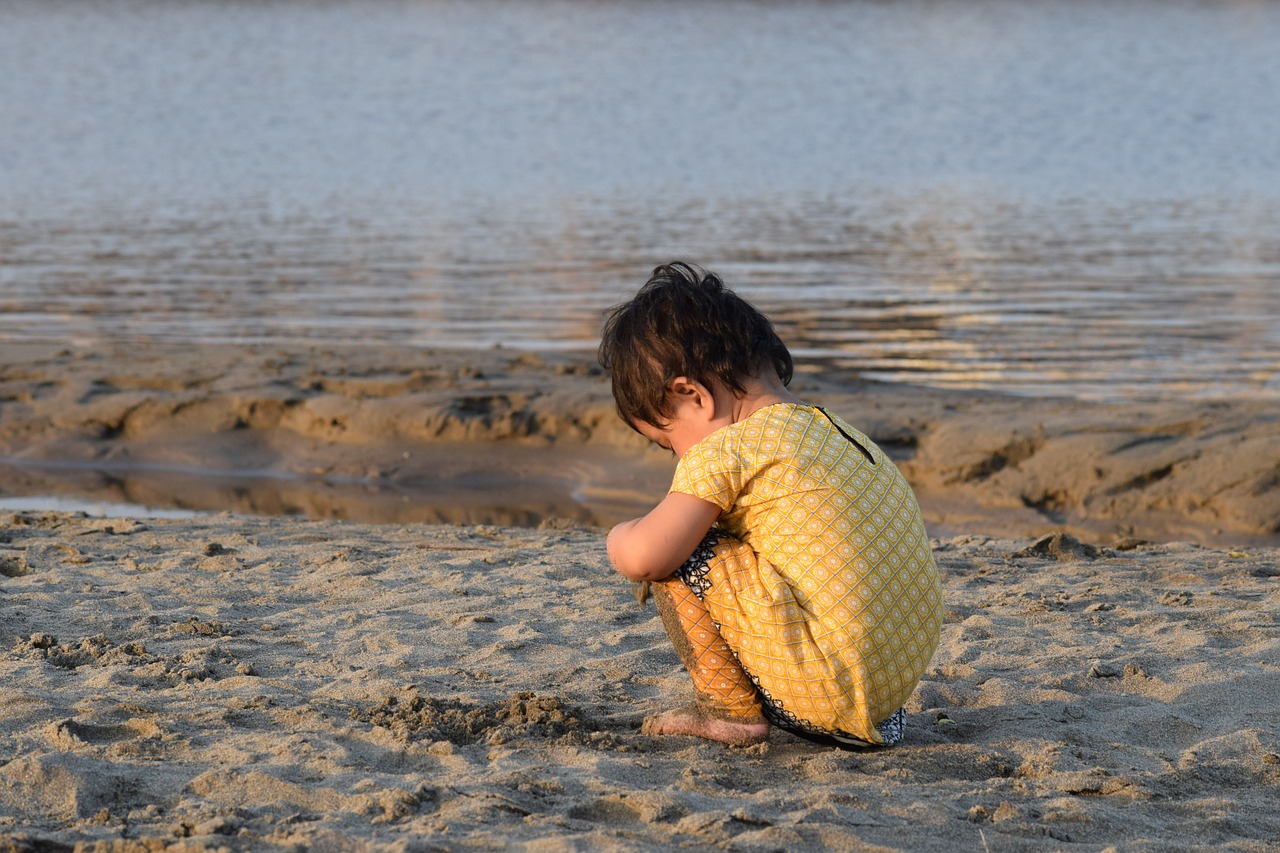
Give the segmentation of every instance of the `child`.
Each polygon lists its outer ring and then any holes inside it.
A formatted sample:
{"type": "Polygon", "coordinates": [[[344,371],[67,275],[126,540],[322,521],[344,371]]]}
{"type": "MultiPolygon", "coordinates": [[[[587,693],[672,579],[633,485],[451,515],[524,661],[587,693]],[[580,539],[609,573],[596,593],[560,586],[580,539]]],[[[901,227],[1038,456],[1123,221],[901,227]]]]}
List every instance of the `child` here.
{"type": "Polygon", "coordinates": [[[610,310],[599,350],[601,364],[610,371],[618,412],[630,426],[679,458],[670,493],[647,515],[613,527],[606,542],[610,560],[622,576],[650,583],[664,626],[694,682],[696,703],[646,718],[645,733],[692,735],[738,745],[762,742],[772,724],[810,738],[858,746],[891,745],[902,739],[905,703],[939,643],[942,601],[938,575],[913,491],[886,455],[863,434],[819,407],[806,404],[787,390],[793,371],[791,356],[766,317],[731,291],[714,275],[680,262],[659,266],[633,300],[610,310]]]}

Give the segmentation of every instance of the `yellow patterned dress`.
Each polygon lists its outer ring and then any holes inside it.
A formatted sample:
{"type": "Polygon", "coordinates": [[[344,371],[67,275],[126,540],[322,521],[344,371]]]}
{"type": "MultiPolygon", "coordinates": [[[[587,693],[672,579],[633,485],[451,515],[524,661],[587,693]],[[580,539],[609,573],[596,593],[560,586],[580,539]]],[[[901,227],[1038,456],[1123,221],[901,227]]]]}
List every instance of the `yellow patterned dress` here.
{"type": "Polygon", "coordinates": [[[785,403],[768,406],[698,442],[679,461],[671,490],[695,496],[722,508],[715,528],[679,574],[696,591],[762,696],[767,716],[777,725],[813,734],[848,736],[873,744],[891,743],[901,737],[901,708],[919,680],[938,643],[943,605],[938,574],[913,491],[889,458],[863,434],[818,407],[785,403]]]}

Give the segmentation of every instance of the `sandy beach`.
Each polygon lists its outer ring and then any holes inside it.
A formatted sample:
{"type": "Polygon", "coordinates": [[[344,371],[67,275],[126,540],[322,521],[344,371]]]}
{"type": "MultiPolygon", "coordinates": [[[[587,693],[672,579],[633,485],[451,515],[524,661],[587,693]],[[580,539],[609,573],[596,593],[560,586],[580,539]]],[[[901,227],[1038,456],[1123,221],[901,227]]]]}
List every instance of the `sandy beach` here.
{"type": "Polygon", "coordinates": [[[899,851],[903,853],[1280,853],[1280,50],[1280,2],[939,2],[935,0],[644,2],[0,0],[0,853],[416,853],[420,851],[899,851]],[[606,313],[673,258],[703,264],[769,317],[797,360],[791,390],[870,435],[913,485],[941,574],[945,603],[941,644],[906,706],[906,739],[889,750],[840,750],[778,731],[751,748],[641,734],[645,717],[690,702],[693,690],[658,616],[608,564],[607,530],[650,509],[667,492],[676,461],[621,423],[594,351],[606,313]]]}
{"type": "Polygon", "coordinates": [[[910,703],[907,741],[886,752],[837,751],[775,732],[768,744],[743,749],[638,734],[642,716],[688,698],[686,679],[651,606],[643,610],[606,567],[600,530],[357,524],[223,516],[172,522],[23,513],[4,517],[0,554],[3,666],[0,790],[0,849],[189,850],[676,849],[813,850],[1272,850],[1280,832],[1280,715],[1274,702],[1280,659],[1280,553],[1274,550],[1220,551],[1183,543],[1098,549],[1071,539],[1001,540],[978,536],[936,542],[948,607],[941,648],[910,703]]]}
{"type": "Polygon", "coordinates": [[[940,649],[910,703],[905,744],[883,752],[831,750],[776,731],[767,744],[743,749],[639,734],[642,717],[688,699],[689,686],[652,606],[641,608],[604,560],[604,524],[643,508],[662,492],[672,464],[615,420],[606,382],[586,355],[305,350],[140,344],[126,350],[5,345],[0,387],[0,449],[7,495],[94,489],[98,499],[221,512],[180,519],[106,518],[55,512],[0,512],[0,850],[657,850],[1273,850],[1280,835],[1280,714],[1275,703],[1280,664],[1280,440],[1274,403],[1087,405],[865,383],[831,366],[805,364],[794,385],[801,395],[838,410],[892,452],[919,492],[944,578],[947,613],[940,649]]]}

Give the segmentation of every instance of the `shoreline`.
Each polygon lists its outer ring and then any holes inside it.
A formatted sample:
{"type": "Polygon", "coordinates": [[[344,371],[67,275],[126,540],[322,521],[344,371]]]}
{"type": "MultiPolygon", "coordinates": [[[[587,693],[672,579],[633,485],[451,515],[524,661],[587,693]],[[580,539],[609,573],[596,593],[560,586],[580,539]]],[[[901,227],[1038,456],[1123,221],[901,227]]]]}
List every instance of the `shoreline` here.
{"type": "MultiPolygon", "coordinates": [[[[606,380],[588,353],[454,351],[138,343],[87,350],[39,344],[0,344],[0,460],[6,496],[56,495],[171,508],[393,523],[482,523],[531,527],[550,519],[602,527],[643,512],[666,491],[672,463],[617,420],[606,380]]],[[[1280,545],[1280,402],[1219,401],[1112,404],[1012,397],[871,382],[826,363],[800,362],[792,388],[802,397],[838,411],[889,452],[917,491],[929,529],[943,535],[978,532],[1004,536],[1035,536],[1061,529],[1102,543],[1127,538],[1224,545],[1280,545]]]]}
{"type": "Polygon", "coordinates": [[[766,744],[745,748],[639,734],[642,717],[689,700],[689,683],[652,607],[641,608],[607,566],[601,530],[361,524],[276,518],[98,519],[63,513],[0,514],[0,801],[0,848],[8,850],[143,850],[444,849],[873,849],[923,851],[1143,847],[1261,852],[1280,834],[1280,721],[1273,698],[1280,662],[1280,550],[1221,551],[1185,543],[1101,548],[1060,536],[1037,541],[974,536],[934,541],[947,607],[939,650],[908,704],[906,741],[887,751],[836,751],[775,730],[766,744]]]}

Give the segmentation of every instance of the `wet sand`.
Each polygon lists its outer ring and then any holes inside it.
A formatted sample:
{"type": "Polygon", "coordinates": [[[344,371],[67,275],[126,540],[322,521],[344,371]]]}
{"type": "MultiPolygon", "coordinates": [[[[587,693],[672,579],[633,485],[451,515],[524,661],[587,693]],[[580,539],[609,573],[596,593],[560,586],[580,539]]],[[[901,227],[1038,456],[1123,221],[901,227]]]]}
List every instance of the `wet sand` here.
{"type": "Polygon", "coordinates": [[[941,647],[909,704],[906,743],[886,752],[833,750],[775,731],[767,744],[743,749],[639,734],[642,717],[690,698],[686,678],[651,606],[643,610],[606,567],[601,530],[389,525],[224,516],[186,520],[105,519],[50,513],[0,517],[0,668],[0,850],[108,850],[596,850],[713,849],[1022,850],[1270,850],[1280,833],[1280,715],[1274,703],[1280,651],[1280,551],[1209,550],[1188,543],[1098,548],[1067,538],[1003,540],[977,536],[934,541],[948,602],[941,647]]]}
{"type": "MultiPolygon", "coordinates": [[[[672,467],[669,456],[647,446],[615,417],[606,379],[588,354],[256,347],[140,344],[92,349],[0,344],[0,488],[4,495],[52,494],[164,507],[386,522],[471,523],[530,526],[552,517],[603,526],[643,511],[665,491],[672,467]]],[[[825,363],[803,363],[792,386],[800,396],[843,414],[892,454],[918,491],[930,529],[940,536],[974,532],[1028,537],[1063,529],[1100,542],[1127,537],[1221,544],[1280,544],[1280,403],[1272,401],[1099,404],[946,391],[869,382],[825,363]]]]}

